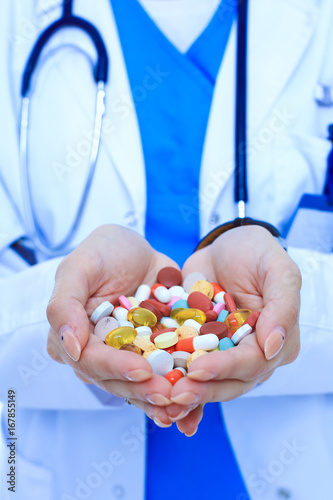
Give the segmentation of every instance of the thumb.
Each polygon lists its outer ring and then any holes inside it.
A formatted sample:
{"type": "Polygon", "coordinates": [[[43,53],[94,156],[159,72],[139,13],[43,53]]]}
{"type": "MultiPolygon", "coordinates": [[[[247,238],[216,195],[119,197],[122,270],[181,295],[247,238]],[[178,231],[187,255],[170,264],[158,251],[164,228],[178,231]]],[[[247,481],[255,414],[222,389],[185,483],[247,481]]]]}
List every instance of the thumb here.
{"type": "Polygon", "coordinates": [[[286,253],[281,260],[276,261],[266,274],[264,284],[263,293],[264,307],[258,320],[256,327],[256,334],[258,343],[264,353],[267,360],[274,358],[279,353],[283,346],[287,337],[294,329],[298,322],[300,303],[300,297],[301,277],[299,269],[286,253]]]}
{"type": "Polygon", "coordinates": [[[58,268],[56,275],[56,283],[49,303],[47,309],[47,317],[50,324],[53,329],[59,336],[63,347],[68,355],[75,361],[79,360],[83,349],[87,343],[89,338],[89,322],[85,308],[85,305],[88,299],[88,287],[80,267],[77,262],[73,264],[68,256],[63,260],[58,268]]]}

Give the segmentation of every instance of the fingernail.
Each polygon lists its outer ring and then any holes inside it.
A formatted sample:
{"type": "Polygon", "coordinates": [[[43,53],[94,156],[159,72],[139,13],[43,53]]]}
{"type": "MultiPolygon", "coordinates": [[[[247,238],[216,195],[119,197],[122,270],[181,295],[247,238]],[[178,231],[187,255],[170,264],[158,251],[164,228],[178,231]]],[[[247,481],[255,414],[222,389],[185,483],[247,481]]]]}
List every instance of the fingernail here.
{"type": "Polygon", "coordinates": [[[267,360],[271,360],[273,358],[279,353],[282,348],[284,344],[285,338],[285,330],[281,327],[276,327],[271,333],[266,340],[264,348],[265,356],[267,360]]]}
{"type": "Polygon", "coordinates": [[[81,353],[81,347],[79,341],[76,336],[72,328],[66,325],[60,329],[59,334],[61,341],[63,347],[68,355],[72,360],[76,362],[79,360],[81,353]]]}
{"type": "Polygon", "coordinates": [[[169,424],[165,424],[158,419],[159,418],[154,418],[153,420],[155,424],[159,427],[163,428],[167,428],[171,427],[172,424],[171,423],[169,424]]]}
{"type": "Polygon", "coordinates": [[[199,402],[201,398],[199,395],[190,392],[186,392],[174,397],[170,398],[172,402],[185,405],[194,404],[199,402]]]}
{"type": "Polygon", "coordinates": [[[170,403],[172,402],[161,394],[155,393],[156,394],[151,394],[146,397],[146,400],[150,403],[154,405],[160,406],[164,406],[172,404],[170,403]]]}
{"type": "Polygon", "coordinates": [[[200,381],[207,381],[212,379],[216,377],[217,375],[216,373],[205,371],[207,370],[199,370],[188,373],[187,375],[189,378],[194,379],[200,381]]]}
{"type": "Polygon", "coordinates": [[[145,370],[139,369],[135,370],[132,370],[124,374],[124,377],[130,381],[136,382],[140,382],[146,380],[152,376],[153,375],[149,372],[145,370]]]}
{"type": "Polygon", "coordinates": [[[175,422],[184,418],[189,414],[191,410],[187,409],[189,410],[185,410],[180,413],[180,414],[175,417],[173,417],[169,416],[169,419],[173,422],[175,422]]]}
{"type": "Polygon", "coordinates": [[[198,427],[196,427],[193,433],[190,434],[184,433],[186,437],[191,437],[195,435],[198,429],[198,427]]]}

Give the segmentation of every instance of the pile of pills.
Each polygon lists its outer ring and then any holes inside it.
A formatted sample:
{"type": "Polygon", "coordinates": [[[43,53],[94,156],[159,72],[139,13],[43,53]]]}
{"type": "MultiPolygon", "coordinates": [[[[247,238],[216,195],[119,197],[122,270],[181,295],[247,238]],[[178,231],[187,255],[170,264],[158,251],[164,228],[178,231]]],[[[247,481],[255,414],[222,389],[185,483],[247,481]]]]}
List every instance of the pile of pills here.
{"type": "Polygon", "coordinates": [[[114,348],[134,352],[146,358],[151,365],[154,373],[164,376],[173,384],[186,375],[188,367],[198,357],[213,351],[226,350],[235,346],[244,338],[253,332],[260,313],[246,309],[238,309],[231,295],[223,290],[217,283],[211,283],[200,273],[193,273],[187,276],[181,286],[182,276],[180,271],[172,267],[165,267],[159,271],[156,283],[151,287],[145,284],[140,285],[133,297],[120,296],[116,307],[107,300],[98,306],[91,316],[91,320],[95,325],[94,333],[108,345],[114,348]]]}

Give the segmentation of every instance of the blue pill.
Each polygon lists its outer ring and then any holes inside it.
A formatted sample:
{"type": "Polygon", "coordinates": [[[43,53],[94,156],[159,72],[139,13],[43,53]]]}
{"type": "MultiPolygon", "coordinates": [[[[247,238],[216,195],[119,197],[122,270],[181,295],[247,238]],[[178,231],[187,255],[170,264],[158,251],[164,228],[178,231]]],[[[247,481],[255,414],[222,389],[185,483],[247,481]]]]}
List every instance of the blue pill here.
{"type": "Polygon", "coordinates": [[[233,344],[232,340],[227,337],[225,337],[219,341],[219,349],[222,351],[226,350],[232,347],[234,347],[234,342],[233,344]]]}
{"type": "Polygon", "coordinates": [[[224,322],[229,313],[225,308],[224,310],[222,310],[217,319],[217,321],[224,322]]]}
{"type": "Polygon", "coordinates": [[[181,308],[189,308],[189,307],[186,300],[179,300],[177,301],[173,304],[171,309],[174,310],[172,309],[181,308]]]}

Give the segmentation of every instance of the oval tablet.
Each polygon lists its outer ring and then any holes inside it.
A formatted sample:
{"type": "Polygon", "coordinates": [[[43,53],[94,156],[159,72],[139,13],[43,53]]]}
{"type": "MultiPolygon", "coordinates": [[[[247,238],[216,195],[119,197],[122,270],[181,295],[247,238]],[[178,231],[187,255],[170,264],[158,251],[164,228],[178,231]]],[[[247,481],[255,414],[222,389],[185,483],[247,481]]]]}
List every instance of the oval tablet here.
{"type": "Polygon", "coordinates": [[[162,269],[158,272],[157,278],[157,282],[161,283],[163,285],[168,288],[175,286],[180,285],[182,281],[182,276],[181,271],[173,267],[166,267],[162,269]]]}
{"type": "Polygon", "coordinates": [[[211,310],[213,309],[213,305],[212,302],[207,296],[200,292],[196,291],[195,291],[191,293],[190,292],[187,302],[189,307],[191,308],[198,309],[206,313],[206,311],[211,310]]]}
{"type": "Polygon", "coordinates": [[[228,328],[226,324],[222,322],[218,322],[217,321],[213,322],[205,323],[200,329],[200,335],[215,334],[219,339],[220,340],[228,336],[228,328]]]}
{"type": "Polygon", "coordinates": [[[178,337],[176,332],[164,332],[166,333],[162,333],[155,338],[154,342],[157,348],[162,349],[164,349],[175,345],[178,341],[178,337]]]}
{"type": "Polygon", "coordinates": [[[146,309],[152,312],[156,317],[158,321],[161,321],[162,317],[162,313],[150,302],[147,301],[149,300],[144,300],[146,301],[140,302],[139,307],[146,309]]]}
{"type": "Polygon", "coordinates": [[[153,372],[159,375],[164,376],[173,369],[174,365],[174,360],[171,354],[167,353],[167,352],[162,350],[156,349],[147,357],[147,361],[151,364],[153,372]]]}

